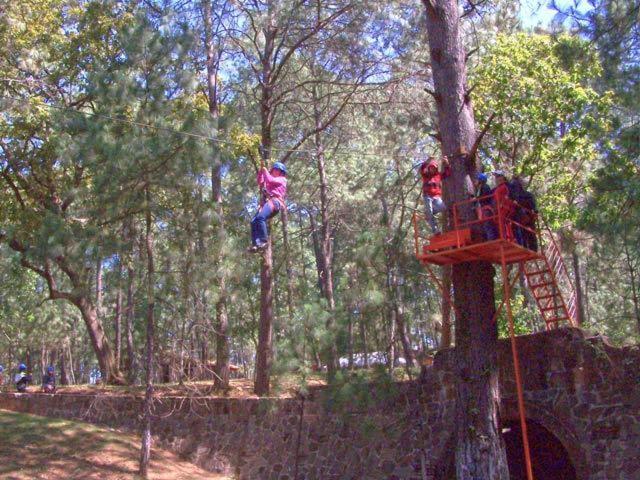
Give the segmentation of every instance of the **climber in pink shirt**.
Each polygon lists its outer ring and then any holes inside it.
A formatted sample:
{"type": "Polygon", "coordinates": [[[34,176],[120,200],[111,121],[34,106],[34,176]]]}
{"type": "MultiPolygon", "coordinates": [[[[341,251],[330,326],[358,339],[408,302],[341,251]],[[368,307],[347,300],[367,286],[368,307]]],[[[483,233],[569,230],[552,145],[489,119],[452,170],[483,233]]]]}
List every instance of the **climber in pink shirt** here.
{"type": "Polygon", "coordinates": [[[286,208],[285,202],[287,187],[287,171],[285,166],[282,162],[277,162],[272,167],[270,173],[264,166],[259,170],[257,180],[262,196],[259,208],[251,223],[251,229],[252,245],[248,250],[251,252],[256,252],[264,250],[267,245],[268,236],[267,221],[278,213],[281,209],[286,208]]]}

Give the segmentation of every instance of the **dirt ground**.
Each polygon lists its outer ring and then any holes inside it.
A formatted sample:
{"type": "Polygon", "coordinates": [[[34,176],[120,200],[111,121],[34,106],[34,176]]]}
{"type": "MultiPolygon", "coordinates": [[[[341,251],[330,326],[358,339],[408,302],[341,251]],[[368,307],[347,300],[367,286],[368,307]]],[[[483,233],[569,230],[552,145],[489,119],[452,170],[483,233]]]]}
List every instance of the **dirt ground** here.
{"type": "MultiPolygon", "coordinates": [[[[254,384],[252,380],[246,379],[232,379],[228,390],[222,391],[214,389],[212,381],[190,382],[182,385],[176,384],[158,384],[154,386],[155,397],[176,396],[199,396],[233,398],[258,398],[253,392],[254,384]]],[[[138,386],[81,385],[74,386],[59,386],[56,392],[58,394],[84,394],[117,395],[144,395],[144,387],[138,386]]],[[[298,378],[286,377],[281,379],[271,387],[273,397],[286,398],[295,397],[300,390],[306,388],[327,384],[321,377],[308,379],[303,385],[298,378]]],[[[28,391],[36,393],[40,390],[36,387],[30,387],[28,391]]]]}
{"type": "MultiPolygon", "coordinates": [[[[137,470],[140,445],[138,436],[81,422],[55,419],[0,410],[0,480],[58,479],[91,480],[98,479],[121,480],[138,479],[137,470]]],[[[207,472],[168,451],[153,448],[149,478],[160,480],[231,480],[231,478],[207,472]]]]}

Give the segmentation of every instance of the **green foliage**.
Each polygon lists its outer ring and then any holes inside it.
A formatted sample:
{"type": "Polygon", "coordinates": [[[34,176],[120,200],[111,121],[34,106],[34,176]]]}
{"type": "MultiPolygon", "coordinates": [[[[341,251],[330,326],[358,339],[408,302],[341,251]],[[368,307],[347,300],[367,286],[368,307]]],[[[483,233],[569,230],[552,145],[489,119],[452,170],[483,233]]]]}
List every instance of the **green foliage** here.
{"type": "Polygon", "coordinates": [[[578,203],[584,196],[590,175],[602,148],[598,141],[609,127],[608,111],[611,104],[611,95],[598,93],[593,84],[602,72],[595,52],[590,44],[572,36],[564,35],[554,38],[544,35],[517,34],[499,37],[472,75],[472,81],[475,85],[473,97],[480,125],[487,123],[489,115],[495,115],[488,140],[482,150],[484,160],[488,163],[524,177],[532,189],[538,193],[543,214],[551,225],[557,226],[576,220],[578,203]]]}
{"type": "MultiPolygon", "coordinates": [[[[286,160],[289,171],[288,247],[285,251],[281,216],[271,221],[275,271],[274,376],[284,386],[294,372],[302,389],[321,372],[320,353],[333,344],[342,359],[374,352],[403,356],[393,320],[400,310],[410,344],[424,354],[436,348],[441,325],[440,294],[412,254],[411,215],[422,208],[415,165],[427,154],[438,154],[433,98],[423,89],[428,53],[423,44],[422,5],[407,1],[353,4],[332,30],[323,31],[291,55],[276,84],[264,86],[256,51],[265,46],[260,33],[252,44],[248,12],[266,25],[269,11],[236,1],[216,17],[214,44],[221,46],[216,83],[218,117],[211,117],[201,14],[176,2],[140,2],[39,0],[7,3],[0,19],[0,204],[0,280],[0,359],[7,364],[29,352],[37,364],[44,339],[47,359],[54,349],[64,349],[80,381],[96,362],[78,312],[65,303],[50,301],[47,281],[20,264],[20,257],[6,245],[14,237],[26,246],[23,258],[39,269],[50,263],[57,289],[101,304],[98,316],[109,340],[115,339],[116,300],[122,302],[122,365],[140,357],[144,338],[146,255],[142,234],[146,209],[152,211],[156,268],[157,359],[176,383],[186,376],[179,362],[210,363],[216,350],[216,303],[226,295],[232,362],[251,377],[258,334],[260,285],[258,257],[245,257],[250,219],[257,206],[255,170],[260,160],[262,88],[271,88],[271,160],[286,160]],[[320,287],[322,228],[329,228],[335,307],[331,310],[320,287]],[[212,176],[220,168],[222,205],[212,198],[212,176]],[[321,199],[318,151],[324,152],[325,218],[321,199]],[[62,256],[78,275],[73,282],[54,261],[62,256]],[[126,352],[126,313],[131,313],[132,357],[126,352]],[[96,292],[98,261],[102,266],[102,292],[96,292]],[[337,114],[328,127],[317,126],[337,114]]],[[[479,5],[482,14],[465,17],[466,45],[480,50],[469,59],[471,95],[479,128],[496,115],[479,151],[484,164],[523,176],[527,187],[537,194],[543,215],[582,259],[589,325],[620,342],[637,339],[638,229],[640,225],[637,110],[625,54],[606,59],[613,45],[565,34],[554,36],[517,32],[516,3],[502,0],[479,5]]],[[[390,365],[386,371],[340,373],[331,400],[339,408],[369,404],[368,382],[390,382],[390,365]]],[[[275,1],[274,22],[294,36],[313,28],[315,6],[275,1]]],[[[524,293],[516,286],[512,303],[518,335],[541,329],[534,305],[525,306],[524,293]]],[[[614,18],[613,26],[630,38],[617,12],[602,7],[597,18],[614,18]]],[[[507,334],[504,310],[497,321],[501,337],[507,334]]],[[[330,4],[324,14],[344,5],[330,4]]],[[[288,52],[284,41],[278,59],[288,52]]],[[[140,377],[134,364],[132,378],[140,377]]]]}

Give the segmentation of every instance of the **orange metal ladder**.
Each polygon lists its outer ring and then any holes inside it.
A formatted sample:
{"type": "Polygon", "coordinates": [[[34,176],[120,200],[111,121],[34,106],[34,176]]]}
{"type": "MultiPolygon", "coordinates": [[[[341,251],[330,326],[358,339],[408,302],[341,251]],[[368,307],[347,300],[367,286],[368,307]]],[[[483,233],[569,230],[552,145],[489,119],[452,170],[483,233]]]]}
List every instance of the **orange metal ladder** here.
{"type": "Polygon", "coordinates": [[[540,245],[542,257],[524,262],[523,269],[527,282],[546,326],[547,330],[557,328],[561,322],[567,322],[572,326],[578,325],[576,295],[573,284],[563,260],[560,250],[550,229],[545,225],[540,231],[540,245]]]}

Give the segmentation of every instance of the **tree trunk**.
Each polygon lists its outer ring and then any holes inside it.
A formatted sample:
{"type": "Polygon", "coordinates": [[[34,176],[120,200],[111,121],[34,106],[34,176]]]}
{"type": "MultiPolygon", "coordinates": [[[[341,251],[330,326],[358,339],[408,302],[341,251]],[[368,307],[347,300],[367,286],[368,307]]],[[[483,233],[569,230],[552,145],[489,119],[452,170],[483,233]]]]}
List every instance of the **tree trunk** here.
{"type": "Polygon", "coordinates": [[[389,312],[386,308],[383,311],[383,315],[387,317],[388,331],[387,353],[389,373],[391,374],[395,365],[396,361],[396,350],[395,346],[396,340],[396,329],[395,312],[393,309],[389,312]]]}
{"type": "MultiPolygon", "coordinates": [[[[102,321],[103,315],[103,266],[102,259],[98,258],[96,262],[96,278],[95,289],[96,299],[95,303],[98,320],[102,321]]],[[[100,254],[100,252],[97,253],[100,254]]]]}
{"type": "Polygon", "coordinates": [[[443,287],[442,298],[442,304],[441,308],[442,314],[441,335],[440,348],[450,348],[452,343],[451,332],[451,295],[452,273],[451,266],[447,265],[442,267],[442,283],[443,287]]]}
{"type": "MultiPolygon", "coordinates": [[[[185,260],[184,267],[184,271],[182,281],[182,302],[183,306],[181,313],[180,348],[180,352],[181,374],[179,378],[179,384],[183,386],[184,378],[184,368],[185,343],[187,334],[191,332],[191,328],[187,331],[187,325],[193,325],[193,318],[191,301],[192,301],[191,293],[192,261],[192,245],[190,239],[182,244],[182,254],[185,260]]],[[[197,358],[193,355],[189,355],[189,364],[197,358]]],[[[190,238],[191,236],[190,228],[187,225],[187,237],[190,238]]],[[[191,372],[189,372],[189,377],[191,376],[191,372]]]]}
{"type": "Polygon", "coordinates": [[[134,286],[135,272],[132,266],[127,266],[127,295],[126,318],[126,338],[127,360],[126,367],[128,379],[130,383],[134,382],[136,374],[136,360],[133,334],[134,330],[133,322],[135,314],[134,305],[134,286]]]}
{"type": "Polygon", "coordinates": [[[283,247],[285,258],[286,280],[286,292],[287,308],[289,325],[293,325],[294,321],[294,275],[290,252],[288,229],[288,213],[286,208],[281,211],[281,225],[283,237],[283,247]]]}
{"type": "Polygon", "coordinates": [[[121,345],[122,337],[121,333],[122,303],[123,297],[121,285],[123,272],[123,266],[121,261],[119,261],[118,269],[117,290],[115,310],[114,321],[114,331],[115,339],[114,343],[115,351],[115,360],[116,364],[120,369],[121,361],[121,345]]]}
{"type": "Polygon", "coordinates": [[[348,342],[348,368],[349,370],[353,369],[354,365],[354,358],[353,339],[354,341],[353,334],[353,310],[347,312],[348,322],[348,338],[347,336],[348,342]]]}
{"type": "Polygon", "coordinates": [[[67,354],[67,350],[68,346],[66,341],[65,341],[59,355],[60,359],[59,361],[60,367],[60,384],[64,386],[69,385],[69,378],[66,358],[67,354]]]}
{"type": "MultiPolygon", "coordinates": [[[[216,275],[215,282],[218,297],[215,306],[215,326],[216,348],[215,384],[216,388],[225,389],[229,387],[229,348],[226,279],[226,272],[222,268],[216,275]]],[[[219,59],[219,53],[215,44],[213,34],[213,22],[211,0],[202,0],[205,33],[204,37],[206,54],[207,84],[209,113],[213,123],[213,134],[216,138],[219,132],[218,83],[217,75],[219,59]]],[[[216,254],[214,261],[218,264],[222,263],[223,252],[226,236],[221,184],[222,178],[222,166],[219,146],[213,145],[213,153],[211,174],[212,194],[212,203],[214,204],[217,217],[217,232],[216,254]]]]}
{"type": "Polygon", "coordinates": [[[261,301],[258,344],[256,355],[256,374],[254,388],[255,393],[261,396],[269,394],[270,388],[270,376],[272,360],[273,314],[272,308],[273,298],[272,263],[271,240],[269,237],[267,243],[267,247],[264,253],[262,261],[261,278],[261,301]]]}
{"type": "MultiPolygon", "coordinates": [[[[46,281],[49,291],[49,298],[53,300],[64,299],[76,306],[80,311],[87,328],[103,377],[108,383],[123,384],[124,379],[117,365],[112,351],[102,325],[95,302],[93,302],[90,287],[84,280],[84,276],[77,271],[68,263],[68,259],[62,255],[55,257],[55,264],[65,273],[73,292],[63,292],[57,289],[57,282],[50,270],[52,258],[46,258],[42,268],[33,265],[26,256],[28,248],[15,238],[8,242],[10,248],[20,253],[22,265],[34,271],[46,281]]],[[[98,301],[101,301],[102,290],[101,285],[101,264],[99,261],[96,285],[98,296],[98,301]]]]}
{"type": "Polygon", "coordinates": [[[335,306],[332,261],[332,229],[330,224],[329,213],[328,183],[326,175],[324,145],[320,131],[322,127],[321,115],[318,105],[319,100],[316,85],[312,90],[314,106],[314,121],[317,132],[314,136],[314,142],[316,157],[316,162],[319,176],[321,224],[320,253],[321,257],[320,270],[321,291],[327,303],[327,308],[329,312],[326,323],[327,336],[328,342],[325,346],[325,361],[327,366],[328,379],[330,383],[335,377],[337,369],[337,351],[335,337],[335,306]]]}
{"type": "MultiPolygon", "coordinates": [[[[488,262],[468,262],[452,266],[455,305],[457,313],[455,334],[456,340],[457,399],[456,406],[457,429],[456,452],[456,479],[461,480],[484,479],[507,480],[509,476],[504,443],[500,432],[499,409],[500,402],[497,359],[497,325],[494,319],[495,309],[493,276],[495,271],[488,262]]],[[[466,84],[466,58],[459,33],[460,23],[458,2],[454,0],[422,0],[426,7],[426,18],[439,128],[443,153],[451,159],[452,176],[445,180],[447,204],[465,199],[469,178],[475,176],[478,167],[464,152],[470,152],[476,140],[475,123],[466,84]]],[[[462,217],[472,217],[473,211],[461,212],[462,217]]]]}
{"type": "Polygon", "coordinates": [[[369,367],[368,357],[367,336],[365,321],[365,317],[364,312],[360,312],[360,320],[359,324],[360,336],[362,344],[363,365],[364,369],[369,367]]]}
{"type": "MultiPolygon", "coordinates": [[[[274,317],[273,312],[273,272],[272,243],[269,231],[267,247],[262,254],[261,265],[261,287],[259,333],[259,341],[256,356],[256,374],[254,390],[257,395],[268,395],[270,388],[270,378],[273,348],[272,342],[274,317]]],[[[274,9],[269,1],[267,24],[263,29],[264,39],[264,48],[261,59],[262,74],[260,107],[261,123],[261,157],[263,165],[268,165],[271,159],[273,108],[272,102],[273,96],[272,61],[275,48],[275,39],[277,31],[275,24],[274,9]]]]}
{"type": "Polygon", "coordinates": [[[152,406],[153,398],[153,364],[154,342],[154,318],[155,296],[154,289],[155,285],[155,272],[153,252],[153,240],[151,210],[151,197],[148,183],[145,190],[146,204],[145,220],[146,228],[145,243],[146,247],[147,263],[147,290],[146,361],[146,370],[145,374],[146,386],[144,402],[143,406],[142,439],[139,470],[140,475],[144,478],[148,478],[148,467],[150,459],[152,438],[151,437],[152,406]]]}
{"type": "Polygon", "coordinates": [[[83,296],[74,300],[74,304],[80,311],[87,328],[94,351],[98,360],[100,369],[107,383],[112,384],[122,385],[126,383],[115,361],[115,357],[109,344],[102,325],[99,319],[96,306],[87,298],[83,296]]]}
{"type": "Polygon", "coordinates": [[[623,245],[624,249],[626,266],[628,271],[632,289],[632,300],[634,308],[634,314],[639,335],[640,333],[640,301],[638,289],[638,280],[637,278],[638,274],[630,254],[626,236],[623,236],[623,245]]]}

